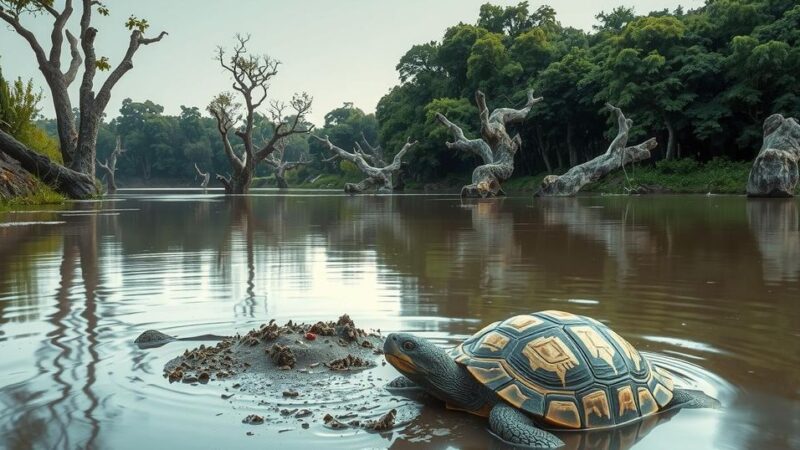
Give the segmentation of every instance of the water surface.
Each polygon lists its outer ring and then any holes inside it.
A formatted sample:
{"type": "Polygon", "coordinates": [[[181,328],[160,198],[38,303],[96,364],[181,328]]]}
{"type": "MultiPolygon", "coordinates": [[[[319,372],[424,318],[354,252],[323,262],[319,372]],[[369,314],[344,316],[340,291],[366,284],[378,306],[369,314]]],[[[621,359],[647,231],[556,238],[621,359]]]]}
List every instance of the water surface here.
{"type": "Polygon", "coordinates": [[[293,404],[271,392],[220,399],[229,383],[199,385],[169,384],[162,376],[163,363],[195,344],[179,343],[142,351],[132,341],[144,329],[153,328],[181,336],[249,330],[268,320],[331,320],[346,312],[361,326],[422,334],[450,347],[490,322],[534,310],[560,309],[600,319],[678,376],[681,383],[706,390],[724,402],[723,410],[683,410],[631,442],[616,434],[566,434],[574,449],[800,449],[800,203],[796,200],[748,200],[742,197],[587,197],[543,200],[526,197],[467,202],[453,196],[345,196],[330,192],[300,192],[290,196],[267,191],[229,202],[217,193],[124,191],[114,199],[0,214],[0,448],[309,448],[503,448],[486,432],[484,420],[449,411],[433,403],[418,404],[386,395],[379,386],[397,375],[389,365],[347,379],[333,378],[320,407],[338,411],[369,403],[373,414],[399,406],[410,420],[387,434],[328,430],[319,416],[255,427],[241,424],[243,416],[293,404]]]}

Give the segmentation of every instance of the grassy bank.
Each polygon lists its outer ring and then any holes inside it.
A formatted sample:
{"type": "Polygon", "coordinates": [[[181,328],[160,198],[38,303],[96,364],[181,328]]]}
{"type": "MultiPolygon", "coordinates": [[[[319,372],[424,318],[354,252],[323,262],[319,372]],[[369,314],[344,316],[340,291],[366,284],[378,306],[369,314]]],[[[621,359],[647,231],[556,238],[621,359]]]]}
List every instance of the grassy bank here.
{"type": "MultiPolygon", "coordinates": [[[[627,166],[625,170],[616,171],[600,181],[587,185],[581,192],[609,193],[622,194],[641,187],[657,192],[688,193],[745,194],[751,162],[734,162],[722,159],[715,159],[705,163],[700,163],[692,159],[670,160],[647,165],[627,166]]],[[[545,175],[512,178],[503,185],[508,193],[535,192],[545,175]]]]}
{"type": "Polygon", "coordinates": [[[0,198],[0,211],[7,211],[16,209],[27,206],[54,204],[61,204],[66,200],[63,196],[57,193],[39,181],[35,190],[31,195],[19,197],[15,197],[7,200],[0,198]]]}

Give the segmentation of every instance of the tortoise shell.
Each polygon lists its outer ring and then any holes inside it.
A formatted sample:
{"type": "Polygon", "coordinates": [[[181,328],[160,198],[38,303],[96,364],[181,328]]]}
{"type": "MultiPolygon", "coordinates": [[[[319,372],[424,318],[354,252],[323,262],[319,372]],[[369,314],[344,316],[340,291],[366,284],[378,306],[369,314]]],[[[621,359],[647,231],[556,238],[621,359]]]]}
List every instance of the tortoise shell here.
{"type": "Polygon", "coordinates": [[[452,350],[451,354],[457,363],[464,365],[477,380],[494,391],[504,400],[555,427],[577,429],[611,427],[653,414],[668,404],[673,396],[673,381],[668,373],[652,365],[628,342],[603,324],[593,319],[559,311],[545,311],[526,315],[520,315],[488,326],[452,350]]]}

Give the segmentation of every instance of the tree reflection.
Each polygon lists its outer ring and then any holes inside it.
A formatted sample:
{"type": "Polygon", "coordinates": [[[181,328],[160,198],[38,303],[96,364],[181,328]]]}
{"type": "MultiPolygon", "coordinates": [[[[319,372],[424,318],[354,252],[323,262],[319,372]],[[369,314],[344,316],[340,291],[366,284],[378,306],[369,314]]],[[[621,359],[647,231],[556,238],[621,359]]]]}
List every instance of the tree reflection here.
{"type": "Polygon", "coordinates": [[[97,288],[99,283],[98,268],[97,215],[88,210],[86,216],[68,215],[58,230],[62,237],[62,255],[59,273],[60,281],[54,297],[55,310],[46,320],[52,327],[41,346],[33,354],[40,374],[52,378],[47,390],[35,393],[34,380],[29,385],[12,392],[7,398],[21,402],[16,405],[7,405],[11,410],[22,413],[3,427],[6,441],[10,448],[94,448],[98,446],[99,422],[96,417],[99,400],[93,389],[97,379],[97,365],[100,359],[97,349],[98,334],[97,288]],[[44,408],[32,406],[43,402],[44,408]],[[76,416],[82,410],[82,419],[76,416]],[[81,429],[85,423],[89,429],[81,429]]]}

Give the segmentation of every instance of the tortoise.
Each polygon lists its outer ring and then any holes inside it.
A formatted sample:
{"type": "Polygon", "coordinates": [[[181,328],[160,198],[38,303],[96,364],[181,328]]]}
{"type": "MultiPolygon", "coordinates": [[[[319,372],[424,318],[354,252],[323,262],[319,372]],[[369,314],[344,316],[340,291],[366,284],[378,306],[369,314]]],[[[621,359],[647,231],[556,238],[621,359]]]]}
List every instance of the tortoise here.
{"type": "Polygon", "coordinates": [[[512,317],[489,325],[448,352],[425,339],[404,333],[389,334],[384,343],[386,360],[403,375],[386,386],[394,390],[423,390],[447,404],[448,408],[488,417],[490,430],[499,438],[511,444],[539,448],[556,448],[565,444],[547,429],[584,430],[617,427],[663,411],[681,407],[718,407],[718,401],[700,391],[676,388],[669,373],[651,363],[626,340],[595,319],[560,311],[544,311],[512,317]]]}

